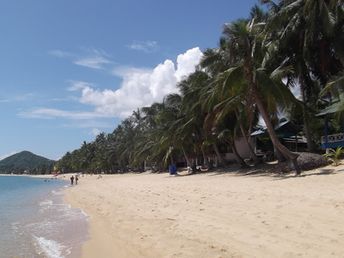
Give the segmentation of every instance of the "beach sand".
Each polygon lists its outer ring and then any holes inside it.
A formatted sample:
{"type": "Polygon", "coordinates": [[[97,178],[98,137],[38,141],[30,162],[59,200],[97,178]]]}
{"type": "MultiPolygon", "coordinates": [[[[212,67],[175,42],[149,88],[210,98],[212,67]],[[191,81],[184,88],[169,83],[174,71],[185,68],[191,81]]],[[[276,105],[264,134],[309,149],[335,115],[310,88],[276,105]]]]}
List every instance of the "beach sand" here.
{"type": "Polygon", "coordinates": [[[284,177],[258,174],[248,175],[241,175],[234,173],[210,173],[187,176],[170,176],[166,174],[132,174],[103,176],[100,180],[95,176],[80,177],[79,185],[66,190],[66,201],[83,210],[89,215],[90,229],[90,239],[85,244],[82,251],[82,258],[145,257],[316,257],[344,257],[344,166],[336,167],[328,167],[307,172],[301,177],[288,176],[284,177]]]}

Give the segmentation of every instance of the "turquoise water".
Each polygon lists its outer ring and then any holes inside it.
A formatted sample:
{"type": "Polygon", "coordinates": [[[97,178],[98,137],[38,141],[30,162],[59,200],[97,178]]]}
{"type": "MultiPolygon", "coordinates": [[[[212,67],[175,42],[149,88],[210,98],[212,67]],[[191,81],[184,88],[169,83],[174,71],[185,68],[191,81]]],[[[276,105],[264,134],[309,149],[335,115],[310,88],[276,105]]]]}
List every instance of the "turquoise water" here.
{"type": "Polygon", "coordinates": [[[81,210],[72,208],[63,202],[63,188],[67,186],[67,182],[61,180],[53,179],[47,180],[36,178],[17,176],[0,176],[0,258],[23,257],[27,258],[35,257],[64,258],[79,257],[80,253],[81,245],[87,238],[87,216],[81,210]]]}

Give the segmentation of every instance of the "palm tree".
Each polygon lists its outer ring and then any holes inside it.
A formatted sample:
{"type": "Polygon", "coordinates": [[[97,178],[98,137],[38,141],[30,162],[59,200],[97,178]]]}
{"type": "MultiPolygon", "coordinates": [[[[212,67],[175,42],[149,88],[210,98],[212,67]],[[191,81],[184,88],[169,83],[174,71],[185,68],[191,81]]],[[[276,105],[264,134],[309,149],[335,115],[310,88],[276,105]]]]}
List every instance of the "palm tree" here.
{"type": "Polygon", "coordinates": [[[266,125],[268,133],[275,148],[287,159],[292,162],[297,174],[300,174],[301,172],[296,160],[298,155],[289,151],[285,146],[281,144],[275,132],[268,112],[268,108],[277,104],[281,106],[289,104],[288,102],[293,98],[292,94],[282,82],[281,78],[273,80],[274,75],[278,74],[277,72],[270,74],[265,68],[261,66],[265,50],[262,44],[264,23],[254,19],[249,20],[239,20],[230,24],[226,24],[224,30],[224,35],[230,45],[231,54],[237,58],[236,66],[227,70],[223,74],[226,78],[226,84],[236,87],[240,86],[245,88],[245,95],[251,100],[248,104],[254,103],[262,117],[266,125]],[[237,84],[238,79],[245,83],[237,84]]]}
{"type": "Polygon", "coordinates": [[[266,28],[267,35],[272,36],[268,42],[272,45],[277,46],[274,56],[280,59],[276,61],[284,65],[293,67],[293,73],[289,81],[299,85],[303,106],[302,104],[304,130],[307,141],[309,151],[314,151],[315,148],[310,127],[312,116],[316,111],[315,109],[320,90],[316,83],[311,79],[315,77],[323,87],[332,75],[340,70],[342,66],[339,61],[335,51],[336,45],[332,43],[337,42],[337,49],[343,49],[339,47],[337,36],[343,44],[343,37],[338,25],[338,18],[343,10],[343,5],[342,1],[332,0],[282,0],[277,3],[269,0],[264,0],[263,3],[269,4],[270,8],[270,16],[266,28]]]}
{"type": "Polygon", "coordinates": [[[210,78],[206,72],[200,71],[196,71],[190,75],[183,81],[178,85],[180,89],[181,93],[183,97],[182,106],[182,110],[185,116],[184,118],[185,122],[183,126],[183,131],[186,132],[193,141],[194,145],[194,151],[196,154],[196,156],[199,151],[203,157],[203,164],[208,167],[208,146],[212,146],[220,162],[223,160],[216,148],[217,148],[216,144],[214,143],[209,144],[209,135],[207,135],[207,131],[203,129],[204,120],[207,115],[208,111],[204,108],[202,95],[210,86],[210,78]]]}
{"type": "MultiPolygon", "coordinates": [[[[233,65],[228,46],[228,43],[225,38],[221,38],[220,43],[220,47],[217,49],[210,49],[206,50],[203,58],[201,61],[200,66],[205,69],[206,72],[211,75],[211,81],[210,86],[203,93],[202,99],[204,108],[208,110],[210,117],[220,116],[223,117],[231,112],[235,115],[236,119],[234,123],[238,123],[240,129],[241,135],[244,139],[248,147],[251,157],[257,164],[259,161],[254,151],[249,139],[254,123],[258,122],[255,115],[254,106],[247,105],[248,101],[244,93],[240,91],[241,86],[238,86],[239,91],[234,92],[232,89],[226,87],[226,77],[219,75],[223,73],[233,65]]],[[[236,82],[239,84],[243,82],[239,78],[236,82]]]]}

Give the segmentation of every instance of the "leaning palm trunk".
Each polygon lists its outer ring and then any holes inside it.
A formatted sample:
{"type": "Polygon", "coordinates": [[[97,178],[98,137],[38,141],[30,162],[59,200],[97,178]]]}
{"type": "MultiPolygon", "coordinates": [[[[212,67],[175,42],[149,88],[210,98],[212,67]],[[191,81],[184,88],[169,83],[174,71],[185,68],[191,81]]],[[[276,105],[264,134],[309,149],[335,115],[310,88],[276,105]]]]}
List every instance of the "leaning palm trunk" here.
{"type": "Polygon", "coordinates": [[[250,86],[251,92],[258,109],[259,113],[261,114],[263,119],[265,123],[271,140],[274,146],[286,159],[292,163],[297,175],[301,173],[300,167],[298,165],[297,160],[298,154],[293,153],[280,142],[275,132],[268,113],[264,105],[258,89],[258,87],[254,74],[252,70],[253,64],[252,66],[253,62],[250,58],[245,61],[244,70],[245,76],[250,86]]]}
{"type": "Polygon", "coordinates": [[[286,159],[283,155],[278,149],[274,147],[274,152],[275,156],[279,162],[283,162],[287,160],[286,159]]]}
{"type": "MultiPolygon", "coordinates": [[[[258,164],[259,162],[259,160],[254,151],[252,145],[249,140],[247,136],[243,127],[242,123],[239,120],[239,124],[242,136],[243,136],[244,140],[248,147],[251,159],[254,161],[254,164],[258,164]]],[[[237,112],[236,115],[238,118],[237,112]]]]}
{"type": "Polygon", "coordinates": [[[232,151],[234,155],[235,159],[240,166],[241,164],[241,167],[247,167],[247,165],[244,160],[240,155],[237,150],[236,145],[235,147],[235,142],[233,141],[231,141],[230,144],[232,151]]]}
{"type": "Polygon", "coordinates": [[[257,105],[259,111],[265,123],[271,140],[275,148],[288,160],[292,163],[297,175],[301,174],[301,171],[299,166],[298,165],[297,160],[298,154],[293,153],[286,148],[279,140],[275,132],[272,124],[269,118],[269,116],[259,95],[256,89],[254,93],[255,97],[255,101],[257,105]]]}

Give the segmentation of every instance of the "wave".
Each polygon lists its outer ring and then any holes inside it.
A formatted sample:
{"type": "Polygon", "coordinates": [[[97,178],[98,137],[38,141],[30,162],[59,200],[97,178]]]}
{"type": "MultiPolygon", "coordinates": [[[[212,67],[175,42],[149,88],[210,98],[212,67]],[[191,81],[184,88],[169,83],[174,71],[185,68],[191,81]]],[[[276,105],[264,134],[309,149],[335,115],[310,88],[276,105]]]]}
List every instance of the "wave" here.
{"type": "Polygon", "coordinates": [[[67,256],[71,253],[70,249],[60,243],[56,242],[57,241],[47,239],[43,237],[41,237],[33,236],[36,241],[36,242],[38,249],[38,254],[43,254],[48,257],[51,258],[65,258],[65,254],[67,256]]]}

